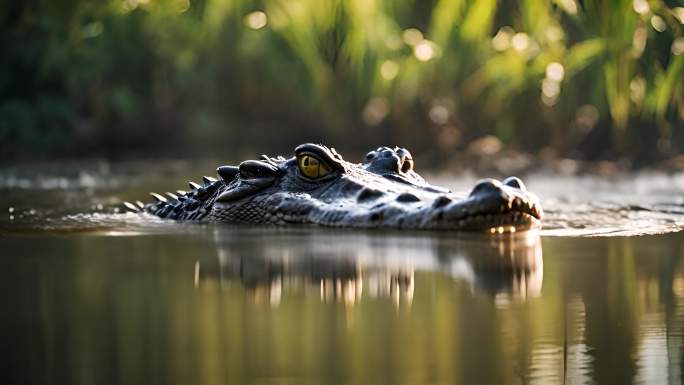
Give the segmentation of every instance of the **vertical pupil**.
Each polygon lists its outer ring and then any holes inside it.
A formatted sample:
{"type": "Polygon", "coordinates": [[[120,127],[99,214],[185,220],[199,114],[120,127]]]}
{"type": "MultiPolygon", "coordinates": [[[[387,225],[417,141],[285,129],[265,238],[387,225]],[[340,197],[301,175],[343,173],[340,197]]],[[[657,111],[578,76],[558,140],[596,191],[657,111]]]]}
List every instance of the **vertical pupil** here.
{"type": "Polygon", "coordinates": [[[302,155],[298,160],[300,171],[303,175],[309,178],[318,178],[326,175],[330,172],[330,168],[323,162],[316,157],[307,155],[302,155]]]}
{"type": "Polygon", "coordinates": [[[302,156],[301,162],[302,170],[307,177],[313,178],[318,177],[320,173],[320,165],[318,161],[314,158],[310,156],[302,156]]]}

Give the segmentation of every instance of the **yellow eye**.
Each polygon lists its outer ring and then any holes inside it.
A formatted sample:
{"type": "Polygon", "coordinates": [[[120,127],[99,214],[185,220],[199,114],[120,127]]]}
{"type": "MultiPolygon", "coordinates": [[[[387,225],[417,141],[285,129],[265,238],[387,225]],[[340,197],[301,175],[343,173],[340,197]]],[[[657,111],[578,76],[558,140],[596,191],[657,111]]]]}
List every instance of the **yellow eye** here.
{"type": "Polygon", "coordinates": [[[322,177],[326,175],[331,171],[329,167],[324,163],[315,157],[307,154],[303,154],[299,156],[298,161],[299,168],[301,172],[305,177],[309,178],[314,179],[322,177]]]}

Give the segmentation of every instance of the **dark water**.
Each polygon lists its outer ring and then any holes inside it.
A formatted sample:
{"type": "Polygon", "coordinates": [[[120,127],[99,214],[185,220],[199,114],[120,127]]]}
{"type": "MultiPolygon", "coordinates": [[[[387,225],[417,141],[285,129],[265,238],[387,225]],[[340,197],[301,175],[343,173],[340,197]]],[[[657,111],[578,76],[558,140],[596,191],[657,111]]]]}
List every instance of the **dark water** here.
{"type": "Polygon", "coordinates": [[[288,229],[182,225],[113,212],[114,203],[142,196],[142,191],[175,189],[188,171],[182,167],[147,178],[134,172],[97,167],[85,172],[18,170],[2,175],[3,213],[0,222],[0,341],[2,348],[0,384],[525,384],[529,383],[682,384],[684,377],[684,233],[678,231],[682,223],[677,176],[643,176],[617,181],[602,191],[601,181],[531,178],[530,188],[541,192],[549,217],[543,232],[484,238],[443,233],[361,231],[302,228],[288,229]],[[588,184],[595,194],[581,195],[588,184]],[[633,187],[645,185],[653,189],[644,192],[633,187]]]}

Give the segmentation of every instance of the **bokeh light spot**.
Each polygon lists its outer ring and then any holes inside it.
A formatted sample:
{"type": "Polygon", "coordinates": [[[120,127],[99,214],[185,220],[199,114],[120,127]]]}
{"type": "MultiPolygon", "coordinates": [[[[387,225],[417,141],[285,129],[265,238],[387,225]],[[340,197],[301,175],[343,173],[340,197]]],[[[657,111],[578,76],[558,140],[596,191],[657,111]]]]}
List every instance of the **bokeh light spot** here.
{"type": "Polygon", "coordinates": [[[639,14],[646,14],[650,11],[650,7],[647,1],[645,0],[634,0],[633,3],[633,10],[639,14]]]}
{"type": "Polygon", "coordinates": [[[547,77],[542,82],[542,88],[541,86],[542,93],[541,97],[544,104],[548,106],[552,106],[556,104],[561,90],[559,82],[555,80],[551,79],[547,77]]]}
{"type": "Polygon", "coordinates": [[[440,125],[447,124],[449,116],[449,112],[447,108],[441,104],[437,104],[432,106],[429,112],[429,117],[432,122],[436,124],[440,125]]]}
{"type": "Polygon", "coordinates": [[[498,30],[496,34],[492,39],[492,46],[495,50],[499,51],[503,51],[509,48],[511,44],[511,38],[514,33],[513,28],[505,26],[498,30]]]}
{"type": "Polygon", "coordinates": [[[683,53],[684,53],[684,37],[678,37],[673,41],[672,45],[671,50],[674,55],[679,55],[683,53]]]}
{"type": "Polygon", "coordinates": [[[600,117],[600,113],[598,109],[594,106],[590,104],[586,104],[579,107],[576,112],[575,117],[575,121],[577,126],[582,133],[587,133],[593,129],[596,125],[600,117]]]}
{"type": "Polygon", "coordinates": [[[260,11],[252,12],[245,16],[244,21],[245,25],[250,28],[256,30],[260,29],[266,26],[268,21],[267,16],[264,12],[260,11]]]}
{"type": "Polygon", "coordinates": [[[413,28],[409,28],[404,31],[402,35],[402,38],[405,43],[412,46],[416,46],[424,40],[422,32],[420,30],[413,28]]]}
{"type": "Polygon", "coordinates": [[[557,82],[561,82],[565,76],[564,68],[561,64],[556,62],[551,62],[553,63],[548,64],[546,68],[546,77],[551,80],[557,82]]]}
{"type": "Polygon", "coordinates": [[[672,11],[675,16],[679,21],[682,24],[684,24],[684,7],[676,7],[672,9],[672,11]]]}
{"type": "Polygon", "coordinates": [[[552,97],[542,93],[541,97],[542,103],[550,107],[553,106],[557,103],[558,99],[557,95],[552,97]]]}
{"type": "Polygon", "coordinates": [[[427,40],[423,40],[418,44],[414,47],[414,56],[420,61],[426,62],[432,59],[435,55],[435,48],[434,43],[427,40]]]}
{"type": "Polygon", "coordinates": [[[653,28],[658,32],[662,32],[666,30],[667,29],[667,25],[663,18],[657,15],[653,15],[655,16],[652,16],[650,21],[653,28]]]}
{"type": "Polygon", "coordinates": [[[638,104],[644,99],[646,88],[646,82],[644,78],[640,77],[636,77],[630,81],[630,98],[633,102],[638,104]]]}
{"type": "Polygon", "coordinates": [[[561,41],[564,37],[564,33],[562,28],[559,27],[554,25],[547,28],[545,32],[545,36],[548,41],[554,43],[561,41]]]}
{"type": "Polygon", "coordinates": [[[374,97],[369,100],[364,109],[362,113],[362,118],[366,124],[373,126],[379,124],[386,117],[389,112],[389,103],[387,99],[383,97],[374,97]]]}
{"type": "Polygon", "coordinates": [[[640,57],[643,53],[645,49],[647,41],[647,36],[648,34],[646,29],[642,27],[635,29],[633,37],[632,46],[633,52],[635,57],[640,57]]]}
{"type": "Polygon", "coordinates": [[[511,44],[513,48],[517,51],[523,51],[527,49],[529,45],[529,38],[527,34],[522,32],[519,32],[514,35],[511,40],[511,44]]]}
{"type": "Polygon", "coordinates": [[[380,73],[383,78],[387,80],[391,80],[395,78],[399,71],[399,65],[395,62],[391,60],[387,60],[382,63],[380,69],[380,73]]]}
{"type": "Polygon", "coordinates": [[[559,83],[553,80],[547,78],[543,80],[542,85],[542,90],[543,94],[549,97],[553,97],[557,96],[560,92],[560,87],[559,83]]]}
{"type": "Polygon", "coordinates": [[[571,15],[576,15],[578,10],[576,2],[573,0],[559,0],[559,4],[563,10],[567,13],[571,15]]]}

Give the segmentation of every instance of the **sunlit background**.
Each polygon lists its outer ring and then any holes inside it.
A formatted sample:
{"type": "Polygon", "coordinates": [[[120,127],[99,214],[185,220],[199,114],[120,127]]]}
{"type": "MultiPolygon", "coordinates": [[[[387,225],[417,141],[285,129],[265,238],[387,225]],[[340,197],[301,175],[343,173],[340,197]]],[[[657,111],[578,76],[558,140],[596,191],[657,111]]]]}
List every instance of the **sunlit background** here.
{"type": "Polygon", "coordinates": [[[677,156],[684,144],[684,4],[680,1],[636,0],[598,1],[525,1],[285,0],[243,1],[235,0],[37,0],[0,3],[0,159],[9,160],[60,158],[192,157],[242,159],[257,152],[284,152],[304,141],[328,142],[344,152],[364,151],[379,144],[404,145],[436,166],[473,147],[485,153],[513,150],[548,158],[625,159],[634,166],[677,156]]]}

